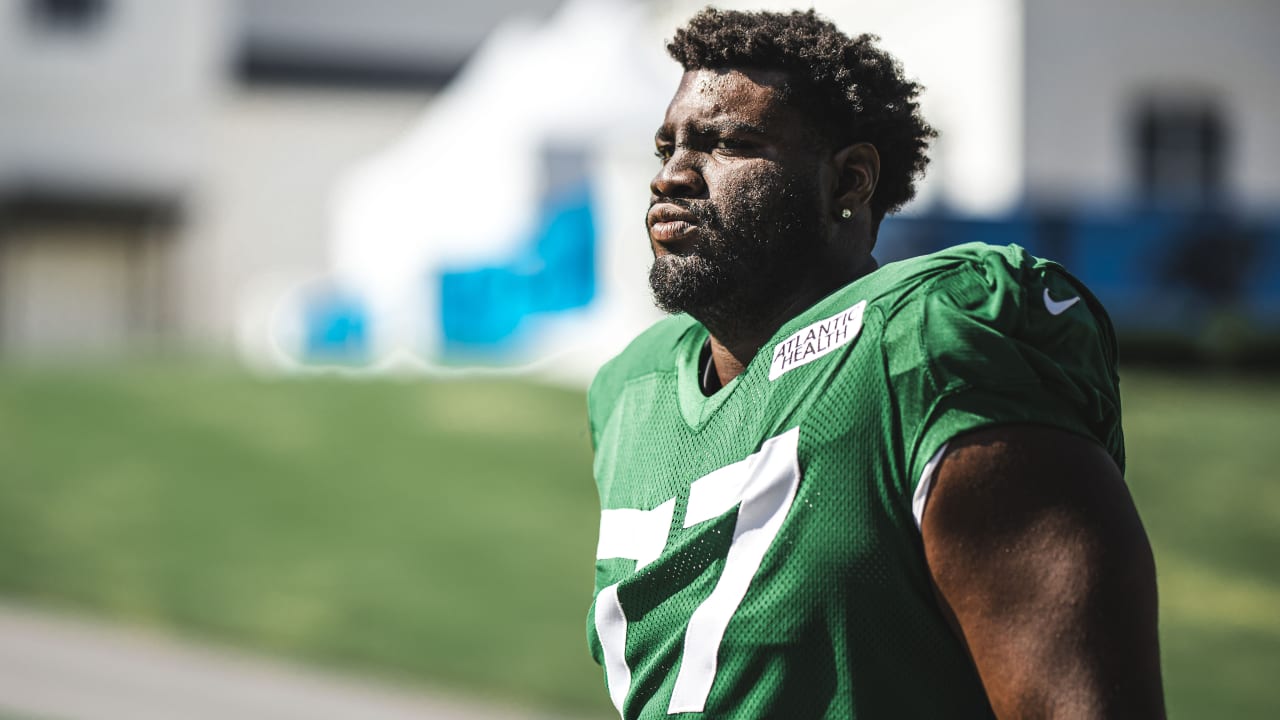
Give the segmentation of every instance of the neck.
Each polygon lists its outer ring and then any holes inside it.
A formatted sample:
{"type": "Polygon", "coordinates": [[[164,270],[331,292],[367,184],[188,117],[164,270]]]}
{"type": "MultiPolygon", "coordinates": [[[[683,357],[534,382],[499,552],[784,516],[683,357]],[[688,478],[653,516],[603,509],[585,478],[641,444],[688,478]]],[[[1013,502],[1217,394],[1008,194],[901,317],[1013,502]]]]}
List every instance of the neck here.
{"type": "Polygon", "coordinates": [[[851,273],[846,272],[826,279],[816,278],[792,285],[797,290],[781,302],[775,298],[758,312],[747,313],[729,308],[700,314],[706,317],[696,317],[710,332],[711,360],[722,387],[742,373],[764,344],[787,322],[812,306],[826,296],[853,281],[875,270],[879,264],[868,254],[864,262],[851,273]]]}

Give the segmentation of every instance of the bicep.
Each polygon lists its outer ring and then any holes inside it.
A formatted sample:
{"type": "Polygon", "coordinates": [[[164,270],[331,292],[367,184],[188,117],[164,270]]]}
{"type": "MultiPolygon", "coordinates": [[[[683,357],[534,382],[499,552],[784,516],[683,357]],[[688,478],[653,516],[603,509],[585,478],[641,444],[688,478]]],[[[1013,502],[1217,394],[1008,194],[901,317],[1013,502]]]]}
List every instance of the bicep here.
{"type": "Polygon", "coordinates": [[[999,717],[1143,718],[1163,716],[1157,633],[1155,571],[1148,541],[1118,468],[1101,447],[1080,436],[1047,427],[1016,425],[978,431],[953,439],[937,471],[923,517],[922,530],[926,558],[944,609],[952,614],[999,717]]]}

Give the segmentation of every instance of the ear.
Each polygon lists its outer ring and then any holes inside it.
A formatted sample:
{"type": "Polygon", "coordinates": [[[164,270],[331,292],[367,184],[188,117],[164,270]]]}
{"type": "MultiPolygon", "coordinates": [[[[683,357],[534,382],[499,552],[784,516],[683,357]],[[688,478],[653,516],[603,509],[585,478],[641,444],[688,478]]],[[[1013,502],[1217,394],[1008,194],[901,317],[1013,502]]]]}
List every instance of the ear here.
{"type": "Polygon", "coordinates": [[[847,146],[837,151],[834,157],[837,178],[834,205],[837,216],[845,209],[852,211],[853,215],[859,214],[868,206],[877,185],[880,169],[880,158],[877,150],[873,145],[864,142],[847,146]]]}

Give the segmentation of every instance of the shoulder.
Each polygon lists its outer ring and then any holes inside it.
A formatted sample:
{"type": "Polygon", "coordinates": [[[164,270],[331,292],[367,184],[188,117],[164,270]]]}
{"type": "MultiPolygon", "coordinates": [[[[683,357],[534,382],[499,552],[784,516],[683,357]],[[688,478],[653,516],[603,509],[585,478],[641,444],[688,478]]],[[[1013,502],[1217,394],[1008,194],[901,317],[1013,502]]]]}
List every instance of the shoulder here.
{"type": "Polygon", "coordinates": [[[702,327],[697,321],[685,314],[678,314],[661,320],[649,327],[628,344],[624,350],[604,365],[596,375],[589,389],[588,396],[589,410],[593,423],[608,416],[613,403],[628,382],[653,373],[675,372],[677,353],[683,342],[688,342],[694,332],[702,327]]]}
{"type": "Polygon", "coordinates": [[[1033,257],[1020,247],[967,244],[884,268],[896,274],[897,284],[883,305],[884,325],[882,344],[903,413],[917,442],[912,453],[913,479],[943,442],[960,433],[991,425],[1025,423],[1055,426],[1093,439],[1110,451],[1119,466],[1123,467],[1116,343],[1108,314],[1087,288],[1056,263],[1033,257]]]}
{"type": "Polygon", "coordinates": [[[624,383],[633,378],[656,372],[670,371],[675,367],[676,351],[684,338],[700,326],[694,319],[683,313],[660,320],[645,330],[627,345],[624,350],[604,365],[597,374],[592,384],[592,393],[600,392],[617,383],[624,383]]]}
{"type": "Polygon", "coordinates": [[[1064,353],[1079,349],[1071,343],[1088,339],[1110,364],[1115,362],[1114,332],[1105,309],[1086,287],[1055,262],[1034,257],[1016,245],[999,247],[973,242],[883,267],[890,288],[884,308],[889,332],[914,341],[926,355],[945,354],[949,348],[974,342],[1020,340],[1064,353]]]}
{"type": "MultiPolygon", "coordinates": [[[[980,243],[967,243],[929,254],[887,264],[872,275],[881,295],[893,301],[893,308],[900,308],[932,296],[960,293],[980,294],[985,298],[997,294],[1017,300],[1025,294],[1025,289],[1041,281],[1048,275],[1058,274],[1070,278],[1058,264],[1034,257],[1018,245],[996,246],[980,243]]],[[[1079,285],[1073,278],[1070,282],[1079,285]]]]}

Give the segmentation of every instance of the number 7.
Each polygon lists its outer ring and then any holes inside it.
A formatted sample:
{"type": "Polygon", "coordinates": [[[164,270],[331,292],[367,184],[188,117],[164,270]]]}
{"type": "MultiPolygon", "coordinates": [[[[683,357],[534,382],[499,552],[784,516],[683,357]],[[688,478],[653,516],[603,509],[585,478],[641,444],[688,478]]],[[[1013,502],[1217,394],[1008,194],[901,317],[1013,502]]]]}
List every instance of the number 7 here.
{"type": "MultiPolygon", "coordinates": [[[[798,427],[766,441],[757,453],[700,478],[692,484],[683,527],[688,528],[713,519],[740,505],[731,543],[722,573],[711,593],[693,612],[686,630],[681,662],[667,713],[703,712],[717,671],[718,652],[729,622],[741,603],[768,550],[773,543],[794,500],[800,477],[798,458],[798,427]]],[[[637,560],[636,571],[658,558],[666,544],[675,503],[674,498],[651,510],[602,510],[600,540],[596,559],[624,558],[637,560]]],[[[612,699],[621,714],[631,684],[630,669],[625,660],[626,618],[617,596],[617,583],[602,589],[597,596],[594,621],[604,654],[607,681],[612,699]]]]}

